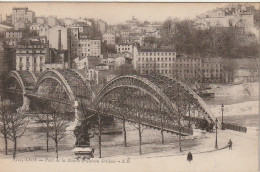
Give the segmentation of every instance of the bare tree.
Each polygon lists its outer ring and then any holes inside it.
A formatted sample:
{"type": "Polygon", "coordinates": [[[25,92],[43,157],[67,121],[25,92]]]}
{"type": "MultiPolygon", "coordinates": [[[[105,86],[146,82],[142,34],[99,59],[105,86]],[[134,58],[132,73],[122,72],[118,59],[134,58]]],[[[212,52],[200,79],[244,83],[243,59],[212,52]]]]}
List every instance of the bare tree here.
{"type": "MultiPolygon", "coordinates": [[[[96,122],[94,122],[94,127],[95,125],[94,129],[97,129],[97,133],[95,130],[94,133],[95,134],[98,136],[99,142],[99,158],[103,157],[102,156],[102,149],[101,151],[102,143],[102,132],[104,129],[104,119],[101,114],[101,107],[97,106],[96,105],[96,109],[98,114],[96,116],[96,122]]],[[[103,106],[102,102],[101,104],[100,102],[100,106],[103,106]]]]}
{"type": "Polygon", "coordinates": [[[66,130],[66,129],[69,125],[69,121],[67,118],[67,105],[61,104],[62,103],[51,102],[51,104],[49,112],[49,129],[50,127],[49,134],[50,138],[55,142],[55,147],[56,157],[58,160],[59,142],[67,135],[66,130]]]}
{"type": "Polygon", "coordinates": [[[10,122],[10,118],[11,120],[10,116],[12,113],[12,103],[8,100],[2,100],[1,98],[0,103],[0,132],[2,135],[5,141],[5,155],[9,154],[8,153],[8,135],[10,132],[9,127],[8,129],[8,125],[10,122]]]}
{"type": "Polygon", "coordinates": [[[23,136],[27,128],[28,120],[27,115],[24,113],[23,113],[21,109],[17,109],[17,112],[9,115],[10,119],[10,122],[8,124],[8,129],[10,132],[8,134],[8,138],[12,141],[14,145],[13,152],[13,159],[17,158],[16,157],[17,147],[17,140],[23,136]]]}
{"type": "Polygon", "coordinates": [[[51,121],[49,116],[51,115],[47,113],[45,114],[37,114],[36,117],[37,118],[36,121],[39,126],[36,130],[36,132],[44,133],[46,136],[46,151],[49,152],[49,139],[51,127],[50,129],[50,123],[51,121]]]}

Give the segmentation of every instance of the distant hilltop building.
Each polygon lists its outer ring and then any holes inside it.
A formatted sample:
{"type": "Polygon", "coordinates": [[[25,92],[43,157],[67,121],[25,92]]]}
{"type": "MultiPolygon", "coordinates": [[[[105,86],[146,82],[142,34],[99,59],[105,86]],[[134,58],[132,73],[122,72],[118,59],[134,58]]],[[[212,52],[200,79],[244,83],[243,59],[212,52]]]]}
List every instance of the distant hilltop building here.
{"type": "Polygon", "coordinates": [[[218,8],[203,14],[197,16],[196,21],[197,26],[201,28],[218,27],[231,27],[229,26],[237,27],[241,27],[245,29],[246,31],[253,27],[254,27],[254,6],[239,5],[235,5],[233,6],[229,6],[225,8],[218,8]]]}
{"type": "Polygon", "coordinates": [[[19,8],[15,7],[14,7],[12,11],[12,24],[14,25],[16,29],[20,29],[20,28],[24,29],[26,24],[32,24],[34,22],[35,16],[35,12],[29,10],[28,7],[19,8]]]}

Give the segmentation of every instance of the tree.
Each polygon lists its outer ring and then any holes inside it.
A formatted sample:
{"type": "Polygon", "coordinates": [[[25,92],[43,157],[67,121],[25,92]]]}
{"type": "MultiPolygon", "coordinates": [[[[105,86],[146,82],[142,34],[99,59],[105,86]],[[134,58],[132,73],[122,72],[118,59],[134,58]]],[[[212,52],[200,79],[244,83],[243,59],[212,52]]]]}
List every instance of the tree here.
{"type": "Polygon", "coordinates": [[[9,131],[8,124],[9,124],[11,119],[10,117],[12,113],[13,109],[12,103],[8,100],[4,100],[0,99],[0,133],[2,134],[5,141],[5,155],[9,154],[8,153],[8,134],[10,134],[10,129],[9,131]]]}
{"type": "Polygon", "coordinates": [[[36,132],[44,133],[46,136],[46,150],[48,153],[49,149],[49,138],[51,127],[50,129],[50,124],[51,120],[49,119],[50,117],[48,116],[51,116],[47,113],[48,114],[37,114],[36,117],[37,118],[36,121],[39,126],[36,130],[36,132]]]}
{"type": "Polygon", "coordinates": [[[25,113],[24,114],[20,108],[16,110],[18,111],[14,113],[12,113],[8,116],[10,117],[10,122],[8,124],[8,129],[10,132],[8,133],[8,137],[13,143],[14,144],[13,149],[13,159],[17,158],[16,157],[17,147],[17,140],[23,136],[27,128],[28,120],[27,115],[25,113]]]}
{"type": "Polygon", "coordinates": [[[51,104],[49,108],[49,113],[48,111],[49,116],[47,117],[49,117],[48,122],[49,120],[49,129],[50,127],[49,134],[50,138],[55,142],[55,147],[56,157],[58,160],[59,142],[67,135],[66,130],[66,128],[69,126],[68,113],[65,112],[69,112],[67,110],[67,105],[61,104],[62,103],[57,103],[52,101],[50,104],[51,104]]]}

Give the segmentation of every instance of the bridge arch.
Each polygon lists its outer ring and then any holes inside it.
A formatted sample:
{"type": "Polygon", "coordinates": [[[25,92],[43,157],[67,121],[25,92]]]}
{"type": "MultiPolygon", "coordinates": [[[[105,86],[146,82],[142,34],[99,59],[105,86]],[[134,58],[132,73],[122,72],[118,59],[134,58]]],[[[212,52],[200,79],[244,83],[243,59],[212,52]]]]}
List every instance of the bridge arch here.
{"type": "Polygon", "coordinates": [[[137,76],[133,75],[128,75],[126,76],[122,76],[112,79],[107,85],[103,87],[97,95],[94,104],[97,104],[102,101],[103,97],[105,97],[115,90],[123,87],[127,88],[131,88],[138,89],[145,92],[149,95],[157,102],[162,104],[167,110],[168,117],[170,116],[171,120],[176,123],[181,117],[184,122],[181,122],[183,126],[187,125],[187,111],[180,114],[179,107],[184,108],[188,108],[188,103],[186,102],[191,102],[191,105],[195,108],[196,106],[201,113],[203,118],[209,123],[215,123],[215,117],[210,111],[206,104],[195,92],[186,85],[184,83],[180,82],[173,78],[168,77],[159,75],[152,76],[148,75],[137,76]],[[176,100],[182,102],[182,104],[176,104],[176,100]]]}
{"type": "Polygon", "coordinates": [[[75,97],[73,92],[70,86],[67,81],[64,77],[58,70],[50,69],[51,70],[47,70],[42,73],[39,77],[35,86],[34,90],[35,94],[38,90],[40,86],[44,81],[49,79],[57,82],[65,89],[68,96],[71,101],[75,101],[75,97]]]}
{"type": "MultiPolygon", "coordinates": [[[[12,70],[14,71],[9,72],[8,76],[8,80],[12,78],[19,83],[19,85],[23,93],[24,93],[29,89],[33,89],[37,81],[37,78],[36,77],[32,72],[28,71],[18,71],[12,70]]],[[[10,87],[12,85],[12,81],[8,83],[10,87]]]]}
{"type": "Polygon", "coordinates": [[[133,88],[142,91],[146,93],[150,96],[157,102],[159,103],[160,102],[166,106],[169,110],[172,113],[176,113],[175,109],[176,109],[175,105],[171,103],[171,102],[165,94],[161,91],[159,87],[157,87],[154,83],[150,81],[146,78],[140,76],[130,75],[125,75],[127,76],[122,76],[115,78],[112,80],[105,86],[101,89],[97,95],[95,101],[94,99],[94,104],[96,104],[105,96],[111,92],[119,88],[125,87],[126,88],[133,88]]]}
{"type": "Polygon", "coordinates": [[[52,70],[47,70],[42,73],[39,77],[34,89],[34,93],[36,93],[41,85],[42,84],[47,80],[51,80],[56,82],[60,84],[64,89],[66,93],[69,98],[69,100],[73,102],[81,97],[83,97],[89,101],[92,101],[92,97],[93,98],[89,83],[86,82],[84,76],[82,75],[77,71],[69,69],[64,70],[56,69],[50,69],[52,70]]]}

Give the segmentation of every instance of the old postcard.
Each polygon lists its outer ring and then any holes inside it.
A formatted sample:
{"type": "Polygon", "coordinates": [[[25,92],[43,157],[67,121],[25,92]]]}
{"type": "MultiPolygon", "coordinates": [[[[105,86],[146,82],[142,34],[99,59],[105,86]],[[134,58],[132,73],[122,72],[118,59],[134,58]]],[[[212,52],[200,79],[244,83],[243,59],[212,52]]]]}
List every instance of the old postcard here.
{"type": "Polygon", "coordinates": [[[226,172],[258,172],[259,90],[259,55],[260,3],[125,3],[69,2],[14,2],[2,1],[0,5],[0,171],[5,172],[38,171],[139,171],[226,172]]]}

